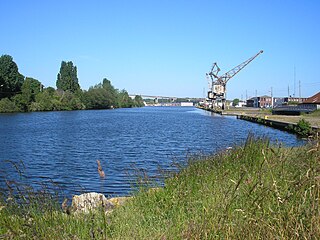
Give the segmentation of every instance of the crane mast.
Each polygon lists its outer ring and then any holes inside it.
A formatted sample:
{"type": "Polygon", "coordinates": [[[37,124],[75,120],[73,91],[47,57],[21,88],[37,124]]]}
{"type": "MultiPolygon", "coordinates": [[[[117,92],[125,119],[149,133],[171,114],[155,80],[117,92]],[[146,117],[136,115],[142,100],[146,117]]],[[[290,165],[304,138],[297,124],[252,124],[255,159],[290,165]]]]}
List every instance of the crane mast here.
{"type": "Polygon", "coordinates": [[[208,98],[213,101],[212,102],[212,107],[215,108],[220,107],[219,104],[220,104],[223,110],[225,108],[226,94],[226,86],[227,82],[239,72],[252,61],[264,51],[262,50],[256,54],[252,57],[237,66],[220,76],[218,76],[220,69],[217,64],[216,61],[213,65],[210,72],[206,73],[207,79],[211,79],[211,86],[209,89],[208,94],[208,98]]]}

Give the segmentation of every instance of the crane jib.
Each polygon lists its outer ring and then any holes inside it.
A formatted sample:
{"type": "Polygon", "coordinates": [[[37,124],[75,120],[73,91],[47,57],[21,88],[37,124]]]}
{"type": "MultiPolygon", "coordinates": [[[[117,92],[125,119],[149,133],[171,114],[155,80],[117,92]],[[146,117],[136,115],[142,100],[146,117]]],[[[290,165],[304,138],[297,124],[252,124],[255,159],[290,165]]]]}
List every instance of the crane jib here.
{"type": "Polygon", "coordinates": [[[218,63],[214,63],[212,67],[210,72],[206,74],[206,75],[210,77],[211,81],[211,89],[209,89],[208,94],[208,98],[213,101],[212,102],[212,107],[219,107],[220,104],[223,110],[225,106],[226,94],[226,86],[227,82],[239,72],[252,61],[264,51],[260,50],[259,52],[252,57],[243,62],[227,72],[225,74],[218,76],[220,69],[217,64],[218,63]]]}

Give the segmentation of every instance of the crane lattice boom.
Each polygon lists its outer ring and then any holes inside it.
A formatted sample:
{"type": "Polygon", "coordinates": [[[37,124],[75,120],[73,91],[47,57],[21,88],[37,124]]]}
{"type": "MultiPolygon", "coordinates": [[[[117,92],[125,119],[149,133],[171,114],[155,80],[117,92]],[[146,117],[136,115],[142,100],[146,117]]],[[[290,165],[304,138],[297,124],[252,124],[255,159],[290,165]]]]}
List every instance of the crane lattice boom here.
{"type": "Polygon", "coordinates": [[[224,104],[226,95],[226,86],[227,82],[239,72],[252,61],[264,51],[262,50],[256,54],[252,57],[235,67],[224,74],[220,76],[218,76],[220,69],[217,64],[218,63],[214,63],[212,67],[210,72],[206,74],[207,78],[210,77],[211,81],[211,89],[208,93],[208,97],[213,100],[213,103],[217,103],[217,100],[220,100],[222,103],[222,108],[224,108],[224,104]]]}
{"type": "Polygon", "coordinates": [[[225,84],[234,76],[240,71],[247,65],[263,52],[263,50],[261,50],[254,56],[230,70],[226,73],[219,77],[220,81],[220,82],[225,84]]]}

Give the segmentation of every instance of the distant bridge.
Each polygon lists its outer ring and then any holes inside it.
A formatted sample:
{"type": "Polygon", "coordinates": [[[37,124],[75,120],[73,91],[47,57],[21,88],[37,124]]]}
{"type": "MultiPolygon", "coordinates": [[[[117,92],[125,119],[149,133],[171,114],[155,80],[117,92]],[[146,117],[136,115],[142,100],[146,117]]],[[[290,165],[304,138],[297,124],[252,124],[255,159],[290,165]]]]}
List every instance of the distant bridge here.
{"type": "Polygon", "coordinates": [[[154,95],[147,95],[133,94],[129,94],[129,98],[130,96],[133,100],[135,97],[136,96],[141,96],[144,101],[145,105],[158,106],[189,106],[192,102],[192,105],[200,102],[203,101],[203,98],[191,98],[187,97],[183,98],[177,97],[168,96],[154,95]]]}
{"type": "Polygon", "coordinates": [[[171,100],[170,99],[174,101],[178,99],[178,97],[174,97],[162,96],[156,95],[158,96],[153,95],[149,95],[133,94],[129,94],[129,95],[132,99],[136,98],[134,97],[137,96],[137,95],[142,97],[144,99],[167,99],[171,100]]]}

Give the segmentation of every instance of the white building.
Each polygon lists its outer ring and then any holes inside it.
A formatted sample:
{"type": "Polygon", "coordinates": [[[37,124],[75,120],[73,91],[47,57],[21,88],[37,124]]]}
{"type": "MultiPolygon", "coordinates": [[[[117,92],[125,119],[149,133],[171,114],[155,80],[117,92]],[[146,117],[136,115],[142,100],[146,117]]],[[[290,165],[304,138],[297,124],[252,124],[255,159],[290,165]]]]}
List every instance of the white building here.
{"type": "Polygon", "coordinates": [[[184,107],[192,107],[193,106],[193,102],[181,102],[181,106],[184,107]]]}

